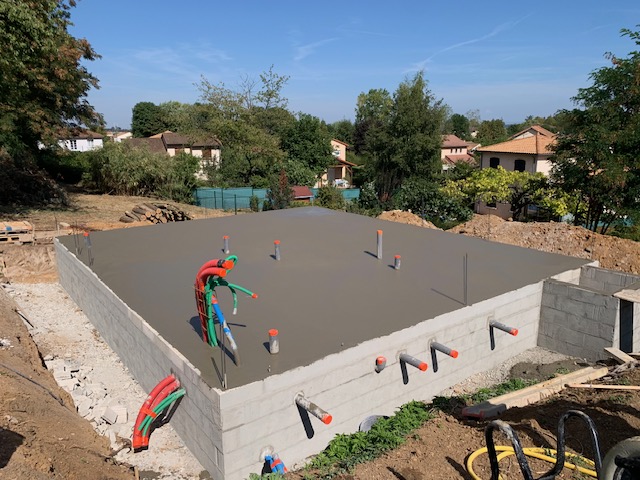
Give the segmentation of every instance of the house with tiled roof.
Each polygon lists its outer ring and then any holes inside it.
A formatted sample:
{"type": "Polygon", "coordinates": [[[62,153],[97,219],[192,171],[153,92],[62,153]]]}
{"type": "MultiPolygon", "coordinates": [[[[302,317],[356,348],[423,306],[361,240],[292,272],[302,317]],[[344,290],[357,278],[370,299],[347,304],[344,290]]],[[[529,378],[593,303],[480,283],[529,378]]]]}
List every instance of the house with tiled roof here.
{"type": "Polygon", "coordinates": [[[221,151],[222,144],[218,139],[214,137],[208,140],[194,141],[185,136],[170,131],[166,131],[149,137],[143,138],[132,138],[128,140],[132,145],[137,146],[145,145],[151,152],[158,153],[165,153],[172,157],[180,153],[185,153],[201,159],[199,171],[195,175],[202,179],[206,178],[206,168],[212,165],[217,167],[220,165],[221,151]]]}
{"type": "Polygon", "coordinates": [[[314,187],[317,188],[324,186],[335,186],[341,188],[347,188],[351,185],[351,181],[353,173],[353,168],[358,165],[346,160],[346,149],[350,146],[346,143],[336,139],[331,139],[331,148],[334,159],[334,163],[328,167],[326,172],[321,176],[314,187]]]}
{"type": "Polygon", "coordinates": [[[470,154],[468,152],[469,143],[452,134],[442,135],[441,155],[442,167],[444,171],[454,166],[459,163],[466,163],[472,165],[476,164],[475,158],[470,154]]]}
{"type": "MultiPolygon", "coordinates": [[[[80,127],[73,127],[61,130],[58,136],[58,146],[63,149],[76,152],[83,152],[92,150],[103,147],[103,135],[99,133],[80,127]]],[[[44,144],[39,144],[39,148],[44,148],[44,144]]]]}
{"type": "Polygon", "coordinates": [[[534,125],[523,130],[510,137],[507,141],[492,145],[482,146],[476,149],[478,155],[480,168],[496,168],[500,166],[509,171],[526,171],[531,173],[540,172],[548,175],[551,169],[551,164],[549,159],[553,153],[552,148],[556,139],[556,135],[540,126],[534,125]]]}

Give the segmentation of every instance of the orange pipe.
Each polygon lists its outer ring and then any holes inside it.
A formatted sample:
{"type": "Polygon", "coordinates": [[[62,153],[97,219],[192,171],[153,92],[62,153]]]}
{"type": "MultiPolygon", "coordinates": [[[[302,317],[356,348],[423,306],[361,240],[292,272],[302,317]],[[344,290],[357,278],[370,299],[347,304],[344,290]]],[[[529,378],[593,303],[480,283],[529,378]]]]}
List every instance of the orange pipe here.
{"type": "MultiPolygon", "coordinates": [[[[148,411],[151,411],[170,394],[175,390],[180,387],[180,382],[176,379],[168,385],[163,388],[156,397],[151,404],[148,411]]],[[[142,436],[142,440],[139,448],[144,448],[148,447],[149,441],[149,436],[151,432],[151,429],[148,429],[147,436],[142,436]]],[[[147,411],[146,414],[150,414],[147,411]]],[[[142,435],[142,432],[139,433],[142,435]]]]}

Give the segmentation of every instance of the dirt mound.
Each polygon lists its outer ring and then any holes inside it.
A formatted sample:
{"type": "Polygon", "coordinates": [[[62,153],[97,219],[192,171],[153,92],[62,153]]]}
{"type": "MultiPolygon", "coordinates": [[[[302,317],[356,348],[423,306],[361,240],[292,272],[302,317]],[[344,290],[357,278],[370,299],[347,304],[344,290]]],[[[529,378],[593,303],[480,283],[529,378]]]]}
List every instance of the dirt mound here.
{"type": "Polygon", "coordinates": [[[450,232],[483,238],[489,240],[543,251],[599,261],[602,268],[637,274],[640,273],[640,243],[633,241],[596,233],[581,227],[573,226],[563,223],[540,223],[532,222],[526,223],[506,221],[491,215],[476,215],[470,221],[452,228],[450,232]]]}
{"type": "Polygon", "coordinates": [[[382,212],[377,218],[379,219],[391,221],[413,225],[417,226],[421,226],[426,228],[439,229],[434,224],[430,222],[423,219],[417,215],[409,211],[395,210],[382,212]]]}
{"type": "Polygon", "coordinates": [[[0,478],[31,479],[81,479],[88,478],[133,479],[133,472],[127,466],[117,465],[110,458],[109,440],[95,432],[89,422],[79,417],[70,396],[58,386],[52,375],[38,360],[39,356],[37,348],[22,321],[15,311],[17,305],[0,287],[0,331],[2,335],[0,346],[0,374],[3,382],[0,391],[0,402],[2,413],[0,417],[0,478]]]}

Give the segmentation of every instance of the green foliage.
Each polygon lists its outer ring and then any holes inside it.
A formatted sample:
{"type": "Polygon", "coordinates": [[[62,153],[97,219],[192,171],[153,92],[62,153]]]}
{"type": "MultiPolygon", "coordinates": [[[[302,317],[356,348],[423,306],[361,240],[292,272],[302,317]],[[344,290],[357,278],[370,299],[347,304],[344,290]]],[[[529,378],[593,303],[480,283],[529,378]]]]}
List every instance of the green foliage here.
{"type": "Polygon", "coordinates": [[[249,477],[249,480],[282,480],[286,479],[286,476],[280,473],[269,473],[261,475],[253,473],[251,473],[249,477]]]}
{"type": "Polygon", "coordinates": [[[506,171],[503,167],[475,170],[467,177],[457,180],[446,177],[443,188],[443,193],[451,198],[455,198],[466,204],[470,205],[479,200],[487,203],[498,202],[510,202],[514,220],[525,220],[528,205],[536,205],[554,217],[559,217],[568,213],[570,200],[566,194],[550,182],[548,178],[541,173],[506,171]]]}
{"type": "Polygon", "coordinates": [[[26,155],[21,156],[16,160],[0,147],[0,206],[11,206],[11,213],[15,213],[15,205],[27,206],[50,205],[55,206],[68,205],[68,199],[64,190],[57,185],[44,171],[40,169],[30,157],[26,155]]]}
{"type": "Polygon", "coordinates": [[[42,168],[53,178],[61,182],[68,184],[77,184],[82,180],[83,176],[89,169],[89,164],[86,158],[82,153],[56,149],[57,150],[44,150],[40,152],[37,158],[38,165],[42,168]]]}
{"type": "Polygon", "coordinates": [[[168,129],[165,127],[163,109],[151,102],[139,102],[132,108],[132,121],[131,123],[132,133],[134,137],[148,137],[162,132],[168,129]]]}
{"type": "Polygon", "coordinates": [[[343,196],[341,192],[338,188],[331,186],[324,186],[319,188],[315,196],[315,204],[327,208],[337,210],[345,210],[345,201],[343,196]]]}
{"type": "Polygon", "coordinates": [[[84,181],[89,185],[105,193],[112,193],[122,195],[131,195],[154,196],[187,203],[192,202],[192,190],[196,187],[195,173],[198,167],[199,160],[195,157],[183,153],[174,157],[170,157],[166,154],[152,153],[146,148],[134,148],[126,142],[105,144],[103,148],[82,153],[89,166],[89,170],[85,176],[84,181]]]}
{"type": "MultiPolygon", "coordinates": [[[[297,120],[283,135],[281,141],[281,147],[288,155],[289,159],[311,172],[316,176],[321,175],[334,160],[331,151],[331,136],[326,126],[319,118],[306,114],[299,114],[297,120]]],[[[296,184],[310,186],[314,184],[314,178],[304,183],[294,183],[296,184]]]]}
{"type": "MultiPolygon", "coordinates": [[[[582,108],[562,112],[566,123],[564,133],[558,136],[553,163],[552,174],[561,187],[568,193],[577,193],[584,206],[582,210],[585,216],[576,218],[576,222],[584,222],[587,228],[605,233],[616,220],[637,210],[640,197],[640,159],[637,154],[640,149],[640,51],[633,51],[625,59],[609,54],[605,55],[611,62],[611,66],[601,68],[591,73],[592,86],[580,89],[573,101],[582,108]]],[[[640,33],[623,29],[621,33],[640,45],[640,33]]]]}
{"type": "Polygon", "coordinates": [[[441,100],[436,100],[429,90],[424,76],[422,72],[402,82],[391,99],[386,90],[371,90],[366,94],[361,94],[358,99],[354,137],[355,152],[366,158],[371,180],[375,180],[377,193],[382,202],[386,202],[405,180],[414,176],[433,178],[441,171],[441,134],[447,110],[441,100]]]}
{"type": "Polygon", "coordinates": [[[459,114],[453,114],[447,121],[445,130],[447,133],[451,133],[455,135],[459,138],[463,140],[468,140],[470,137],[470,125],[469,120],[466,116],[459,114]]]}
{"type": "Polygon", "coordinates": [[[507,140],[508,137],[504,121],[500,119],[490,120],[484,121],[479,125],[476,141],[485,146],[502,142],[507,140]]]}
{"type": "Polygon", "coordinates": [[[266,199],[263,205],[263,210],[275,210],[288,208],[292,201],[293,201],[294,195],[290,185],[285,171],[281,170],[279,175],[272,175],[266,199]]]}
{"type": "Polygon", "coordinates": [[[355,131],[355,127],[353,123],[349,120],[343,119],[328,125],[329,131],[332,137],[343,142],[347,143],[351,145],[353,141],[355,131]]]}
{"type": "Polygon", "coordinates": [[[83,63],[99,58],[86,39],[75,39],[68,31],[70,24],[70,10],[76,3],[72,0],[36,0],[28,2],[18,1],[0,1],[0,95],[0,144],[12,156],[27,151],[36,152],[39,140],[47,145],[54,144],[60,128],[67,125],[83,124],[94,129],[103,125],[102,118],[86,100],[86,96],[90,89],[98,85],[97,79],[89,73],[83,63]]]}
{"type": "Polygon", "coordinates": [[[511,379],[494,386],[480,389],[467,397],[471,404],[480,403],[499,396],[528,387],[537,383],[537,380],[526,380],[519,378],[511,379]]]}
{"type": "Polygon", "coordinates": [[[250,199],[250,210],[254,212],[258,212],[259,210],[259,203],[260,203],[259,199],[256,195],[252,195],[250,199]]]}
{"type": "Polygon", "coordinates": [[[400,407],[396,414],[388,418],[382,418],[377,421],[368,432],[357,432],[349,435],[339,434],[332,440],[324,451],[315,457],[308,467],[321,470],[322,478],[331,478],[347,471],[356,465],[376,458],[385,452],[399,446],[405,442],[408,435],[432,417],[429,406],[421,402],[413,401],[400,407]]]}
{"type": "Polygon", "coordinates": [[[413,178],[406,181],[393,197],[394,207],[403,210],[410,210],[439,226],[449,228],[455,224],[469,220],[473,214],[472,210],[456,197],[446,195],[437,183],[420,178],[413,178]]]}

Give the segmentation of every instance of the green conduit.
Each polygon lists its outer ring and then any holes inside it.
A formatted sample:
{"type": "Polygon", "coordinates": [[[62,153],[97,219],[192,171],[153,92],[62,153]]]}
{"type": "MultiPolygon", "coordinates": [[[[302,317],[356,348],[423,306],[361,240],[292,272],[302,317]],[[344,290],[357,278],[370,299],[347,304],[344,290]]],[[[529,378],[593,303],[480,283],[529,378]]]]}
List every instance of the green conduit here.
{"type": "Polygon", "coordinates": [[[186,391],[182,388],[176,390],[168,396],[162,401],[152,410],[156,416],[148,415],[145,418],[138,427],[138,430],[141,430],[143,437],[148,437],[148,431],[155,418],[177,400],[185,395],[186,391]]]}

